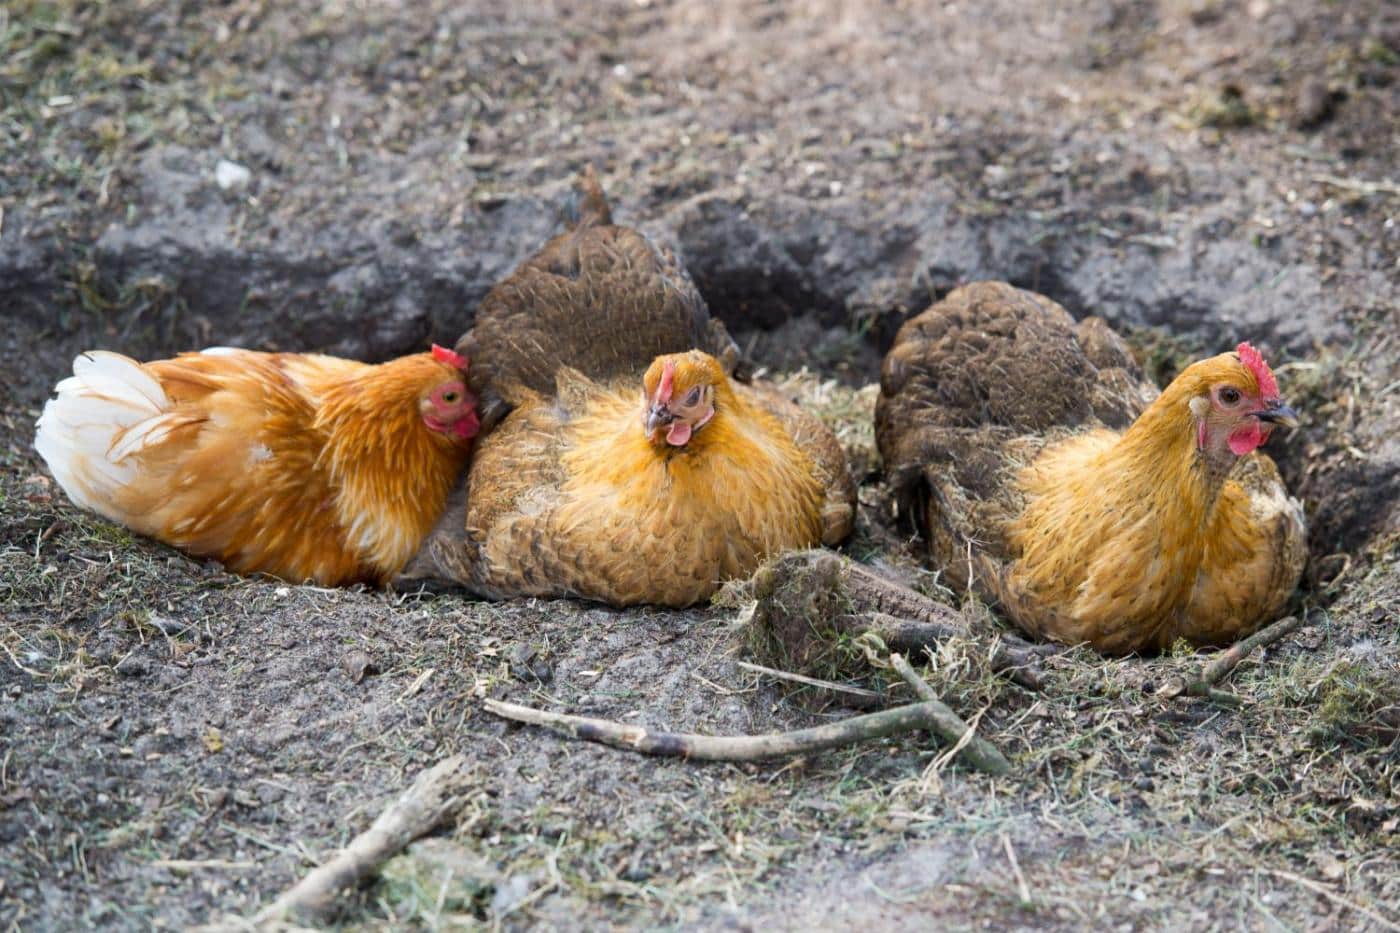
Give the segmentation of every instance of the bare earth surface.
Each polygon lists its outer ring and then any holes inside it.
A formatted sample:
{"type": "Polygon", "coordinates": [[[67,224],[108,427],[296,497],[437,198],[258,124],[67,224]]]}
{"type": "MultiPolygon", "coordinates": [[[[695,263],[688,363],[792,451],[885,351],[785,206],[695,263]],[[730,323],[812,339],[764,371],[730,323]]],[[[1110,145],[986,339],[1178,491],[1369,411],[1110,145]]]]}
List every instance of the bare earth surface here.
{"type": "Polygon", "coordinates": [[[461,3],[17,3],[0,8],[0,834],[0,926],[34,929],[183,927],[246,916],[357,833],[426,765],[460,751],[479,769],[479,787],[457,821],[345,903],[342,925],[778,928],[859,927],[1394,929],[1400,912],[1400,7],[1378,0],[1080,0],[1070,3],[461,3]],[[941,763],[935,740],[920,734],[763,767],[659,762],[504,724],[479,709],[482,695],[679,730],[731,735],[794,728],[840,717],[735,666],[745,656],[734,605],[677,613],[325,590],[234,578],[72,509],[31,449],[37,411],[78,350],[99,346],[151,357],[218,342],[381,358],[457,338],[487,288],[549,235],[572,176],[588,161],[597,164],[619,217],[676,246],[710,304],[759,362],[793,377],[790,390],[837,426],[863,478],[860,529],[847,550],[946,600],[891,517],[868,425],[879,358],[899,322],[962,281],[1002,277],[1120,326],[1162,380],[1189,358],[1249,339],[1266,348],[1305,426],[1269,445],[1310,516],[1312,559],[1297,606],[1313,623],[1235,672],[1236,709],[1158,689],[1200,669],[1202,656],[1106,661],[1078,652],[1052,660],[1040,693],[988,674],[967,645],[950,644],[932,663],[931,682],[1014,760],[1015,775],[996,779],[941,763]],[[247,180],[224,189],[215,180],[221,158],[247,168],[247,180]]]}

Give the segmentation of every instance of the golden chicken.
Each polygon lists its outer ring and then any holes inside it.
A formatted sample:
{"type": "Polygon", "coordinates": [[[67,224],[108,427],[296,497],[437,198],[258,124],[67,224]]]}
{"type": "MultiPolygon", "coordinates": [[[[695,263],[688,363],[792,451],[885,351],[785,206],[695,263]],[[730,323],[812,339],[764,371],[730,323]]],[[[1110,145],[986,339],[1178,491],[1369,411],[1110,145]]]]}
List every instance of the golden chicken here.
{"type": "Polygon", "coordinates": [[[413,555],[432,526],[466,461],[478,424],[474,398],[465,386],[467,359],[436,346],[433,351],[374,365],[312,354],[276,354],[220,348],[144,364],[113,352],[82,353],[38,421],[35,447],[74,503],[189,553],[219,560],[236,573],[268,573],[293,582],[311,581],[325,585],[386,582],[413,555]]]}
{"type": "Polygon", "coordinates": [[[583,176],[581,208],[572,225],[486,297],[472,331],[457,346],[480,362],[473,388],[515,410],[478,446],[458,508],[449,511],[399,585],[448,579],[486,597],[577,596],[621,606],[645,603],[683,607],[707,598],[727,579],[750,574],[764,558],[781,550],[842,541],[853,524],[856,497],[843,452],[830,430],[768,386],[743,384],[733,374],[737,351],[675,259],[632,229],[615,226],[591,171],[583,176]]]}
{"type": "Polygon", "coordinates": [[[958,590],[971,585],[1027,633],[1070,644],[1088,643],[1107,655],[1165,649],[1178,639],[1205,646],[1229,643],[1278,616],[1297,583],[1307,556],[1302,508],[1287,495],[1273,462],[1257,451],[1277,424],[1296,424],[1263,357],[1249,345],[1188,366],[1156,399],[1122,343],[1099,318],[1077,323],[1051,300],[997,282],[964,286],[904,325],[883,365],[876,434],[900,504],[926,539],[932,561],[958,590]]]}

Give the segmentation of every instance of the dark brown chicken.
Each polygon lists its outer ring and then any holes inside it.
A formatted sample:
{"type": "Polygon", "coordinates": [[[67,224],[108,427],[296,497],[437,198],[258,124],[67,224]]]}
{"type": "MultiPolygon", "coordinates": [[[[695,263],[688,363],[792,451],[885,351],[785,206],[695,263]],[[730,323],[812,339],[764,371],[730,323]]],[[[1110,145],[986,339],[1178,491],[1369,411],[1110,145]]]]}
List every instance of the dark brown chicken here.
{"type": "Polygon", "coordinates": [[[958,590],[970,585],[1029,633],[1071,644],[1086,642],[1110,655],[1167,648],[1179,637],[1198,644],[1227,644],[1277,616],[1296,584],[1306,558],[1302,509],[1285,491],[1272,460],[1257,451],[1275,423],[1294,423],[1265,361],[1248,345],[1189,366],[1160,396],[1144,381],[1122,341],[1098,318],[1078,322],[1051,300],[998,282],[962,287],[903,326],[883,366],[876,435],[901,506],[928,542],[931,560],[958,590]]]}
{"type": "Polygon", "coordinates": [[[568,228],[490,292],[458,350],[473,356],[472,385],[488,414],[514,409],[477,450],[464,494],[399,583],[407,586],[428,578],[454,581],[485,597],[576,596],[621,605],[645,603],[683,607],[709,597],[724,580],[749,574],[767,557],[785,549],[837,543],[848,534],[854,519],[855,493],[842,450],[830,430],[768,386],[743,384],[734,374],[738,351],[675,258],[632,229],[615,225],[592,171],[583,176],[578,212],[568,228]]]}
{"type": "Polygon", "coordinates": [[[469,386],[478,396],[487,428],[532,392],[552,396],[560,367],[570,367],[601,383],[620,377],[638,378],[647,364],[657,355],[700,348],[718,358],[730,374],[738,363],[739,351],[721,321],[712,318],[694,283],[670,250],[657,245],[633,228],[613,224],[607,201],[591,165],[585,169],[566,210],[566,228],[489,292],[478,308],[474,325],[459,341],[455,350],[473,361],[469,386]]]}

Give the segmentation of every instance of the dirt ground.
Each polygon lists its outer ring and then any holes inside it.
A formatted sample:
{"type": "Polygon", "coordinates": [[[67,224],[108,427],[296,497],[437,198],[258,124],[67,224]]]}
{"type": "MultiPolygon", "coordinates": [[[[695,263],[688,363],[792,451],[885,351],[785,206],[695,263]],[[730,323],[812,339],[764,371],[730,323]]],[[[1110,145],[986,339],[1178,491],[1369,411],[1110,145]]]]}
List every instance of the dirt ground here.
{"type": "Polygon", "coordinates": [[[1381,0],[1078,0],[1072,3],[621,3],[77,2],[17,0],[0,9],[0,856],[0,926],[21,929],[186,927],[246,916],[361,830],[424,766],[459,751],[479,770],[479,787],[453,826],[395,862],[341,912],[342,926],[805,929],[814,927],[1395,929],[1400,920],[1400,90],[1400,9],[1381,0]],[[1238,709],[1158,689],[1200,668],[1200,655],[1108,661],[1077,652],[1052,660],[1039,693],[987,673],[968,645],[951,645],[930,663],[930,680],[1014,760],[1014,775],[995,779],[940,762],[937,742],[921,734],[761,767],[655,761],[504,724],[479,709],[483,695],[679,730],[731,735],[794,728],[842,716],[742,669],[741,607],[621,612],[570,602],[487,603],[237,579],[76,511],[51,484],[31,447],[37,411],[78,350],[97,346],[150,356],[219,342],[380,358],[456,339],[485,290],[550,234],[572,175],[588,161],[597,164],[619,217],[676,246],[711,306],[755,357],[837,427],[863,480],[859,531],[845,550],[945,599],[891,516],[869,425],[879,359],[899,322],[962,281],[1002,277],[1121,327],[1164,381],[1185,359],[1248,339],[1266,348],[1305,426],[1269,445],[1309,514],[1312,559],[1295,608],[1313,621],[1233,675],[1238,709]],[[226,189],[215,180],[220,159],[248,169],[226,189]]]}

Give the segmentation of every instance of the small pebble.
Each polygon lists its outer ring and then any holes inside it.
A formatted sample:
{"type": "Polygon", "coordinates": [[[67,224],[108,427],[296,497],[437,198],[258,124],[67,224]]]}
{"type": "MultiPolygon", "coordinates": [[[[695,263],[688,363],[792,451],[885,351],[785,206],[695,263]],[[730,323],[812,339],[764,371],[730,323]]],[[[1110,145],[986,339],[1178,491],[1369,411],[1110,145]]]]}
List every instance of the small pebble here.
{"type": "Polygon", "coordinates": [[[120,675],[128,677],[143,677],[150,671],[147,663],[142,659],[133,655],[122,659],[115,667],[116,672],[120,675]]]}
{"type": "Polygon", "coordinates": [[[165,743],[162,736],[152,733],[138,737],[132,745],[133,752],[138,757],[144,759],[159,755],[164,749],[165,743]]]}
{"type": "Polygon", "coordinates": [[[149,619],[150,624],[160,630],[163,634],[170,635],[178,634],[184,627],[182,623],[159,614],[152,613],[149,619]]]}
{"type": "Polygon", "coordinates": [[[511,674],[516,678],[528,682],[532,680],[544,683],[552,681],[554,674],[552,665],[540,657],[538,652],[534,647],[527,644],[520,644],[512,650],[509,657],[511,674]]]}
{"type": "Polygon", "coordinates": [[[1324,80],[1314,77],[1305,80],[1299,90],[1295,101],[1292,119],[1293,125],[1299,129],[1311,129],[1324,123],[1333,115],[1335,99],[1324,80]]]}
{"type": "Polygon", "coordinates": [[[356,649],[350,651],[342,657],[340,664],[342,670],[353,683],[359,684],[367,674],[378,673],[378,669],[369,655],[363,650],[356,649]]]}
{"type": "Polygon", "coordinates": [[[237,163],[224,159],[220,159],[215,168],[215,182],[222,190],[229,190],[246,186],[251,181],[252,173],[248,168],[237,163]]]}
{"type": "Polygon", "coordinates": [[[256,793],[257,798],[264,804],[271,804],[279,802],[285,797],[286,793],[284,789],[278,786],[270,784],[263,783],[258,785],[256,793]]]}
{"type": "Polygon", "coordinates": [[[491,913],[497,916],[502,916],[523,902],[535,886],[536,878],[532,875],[516,874],[511,876],[502,883],[498,885],[490,905],[491,913]]]}

